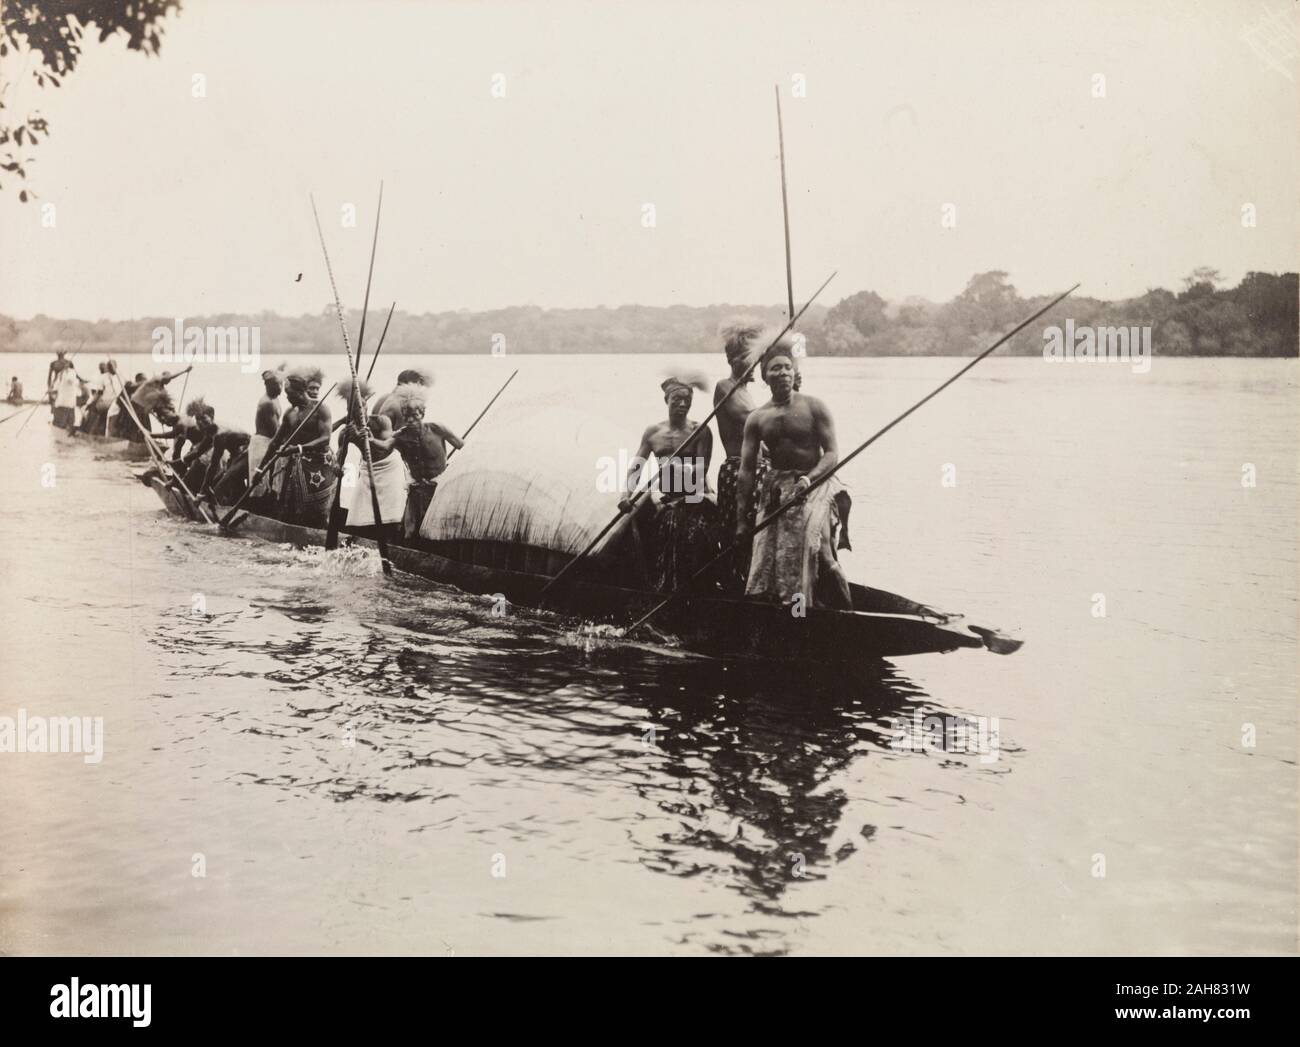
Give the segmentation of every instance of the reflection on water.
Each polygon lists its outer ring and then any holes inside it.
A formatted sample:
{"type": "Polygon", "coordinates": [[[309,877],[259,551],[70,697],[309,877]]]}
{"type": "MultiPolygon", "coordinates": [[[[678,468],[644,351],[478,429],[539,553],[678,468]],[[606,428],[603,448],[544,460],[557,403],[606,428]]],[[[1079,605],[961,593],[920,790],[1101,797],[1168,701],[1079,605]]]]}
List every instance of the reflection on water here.
{"type": "MultiPolygon", "coordinates": [[[[933,711],[925,696],[901,671],[885,663],[815,676],[774,665],[727,664],[674,651],[638,649],[562,629],[538,615],[523,623],[493,616],[490,602],[405,577],[383,595],[375,621],[339,634],[337,604],[313,603],[311,590],[254,600],[246,612],[209,614],[177,632],[160,620],[151,640],[197,683],[225,675],[244,676],[250,655],[272,663],[256,675],[276,685],[283,704],[213,712],[225,731],[276,739],[275,760],[291,770],[251,769],[236,772],[232,780],[349,802],[428,804],[457,807],[472,820],[476,791],[520,773],[544,788],[597,794],[611,817],[626,824],[626,839],[642,869],[740,894],[753,912],[780,917],[809,916],[786,898],[792,884],[821,879],[874,837],[876,824],[844,823],[848,798],[837,777],[853,762],[888,752],[892,720],[933,711]],[[322,756],[352,744],[376,753],[363,774],[342,762],[325,771],[322,756]],[[298,626],[289,636],[263,636],[269,615],[298,626]],[[448,769],[471,773],[447,780],[448,769]]],[[[311,563],[326,577],[355,572],[357,553],[274,550],[296,568],[311,563]]],[[[713,950],[783,952],[782,943],[713,941],[704,944],[713,950]]],[[[536,818],[528,832],[547,831],[536,818]]]]}

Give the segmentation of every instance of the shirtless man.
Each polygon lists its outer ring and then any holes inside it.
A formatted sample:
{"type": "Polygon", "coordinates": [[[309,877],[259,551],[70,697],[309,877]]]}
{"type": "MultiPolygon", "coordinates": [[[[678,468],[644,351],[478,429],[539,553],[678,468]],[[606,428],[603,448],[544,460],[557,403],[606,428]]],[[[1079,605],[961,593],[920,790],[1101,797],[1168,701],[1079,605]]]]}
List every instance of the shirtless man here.
{"type": "MultiPolygon", "coordinates": [[[[250,438],[247,453],[247,475],[250,483],[277,432],[281,421],[282,411],[281,397],[283,392],[282,372],[268,369],[262,372],[261,377],[264,384],[264,391],[257,404],[254,422],[254,432],[250,438]]],[[[272,467],[268,474],[259,484],[259,495],[278,490],[276,468],[272,467]]]]}
{"type": "Polygon", "coordinates": [[[228,471],[244,472],[242,456],[248,449],[250,436],[241,429],[219,426],[215,421],[215,410],[198,397],[187,404],[186,411],[193,421],[184,427],[178,426],[173,452],[178,471],[182,471],[185,484],[200,497],[213,497],[227,504],[236,500],[244,487],[243,478],[223,474],[228,471]],[[191,443],[191,450],[182,457],[175,458],[175,450],[185,442],[191,443]],[[205,454],[209,455],[207,463],[202,462],[205,454]]]}
{"type": "Polygon", "coordinates": [[[72,361],[66,357],[66,350],[56,350],[56,358],[51,362],[47,371],[47,392],[53,392],[62,375],[63,371],[74,367],[72,361]]]}
{"type": "Polygon", "coordinates": [[[218,427],[211,441],[211,457],[196,494],[211,497],[223,504],[231,504],[239,499],[247,485],[247,467],[246,460],[250,438],[248,433],[237,428],[218,427]]]}
{"type": "Polygon", "coordinates": [[[448,443],[457,450],[465,445],[455,433],[438,423],[425,420],[427,388],[423,383],[409,382],[399,386],[385,398],[384,412],[377,416],[382,433],[386,424],[389,435],[375,441],[382,447],[393,447],[398,451],[409,472],[411,481],[407,489],[407,501],[403,517],[403,534],[409,537],[417,534],[436,490],[436,479],[446,468],[448,443]],[[395,429],[388,422],[392,411],[397,413],[399,424],[395,429]]]}
{"type": "Polygon", "coordinates": [[[283,390],[280,373],[272,370],[264,370],[261,376],[264,383],[264,394],[259,398],[255,414],[255,434],[269,440],[275,436],[281,419],[282,409],[280,400],[283,390]]]}
{"type": "MultiPolygon", "coordinates": [[[[795,496],[802,500],[754,537],[746,595],[788,604],[801,597],[806,605],[852,608],[850,592],[835,555],[834,532],[839,519],[830,481],[808,494],[813,483],[834,470],[839,460],[834,426],[829,411],[820,399],[794,391],[795,361],[790,338],[784,338],[766,354],[760,367],[772,399],[752,412],[745,423],[737,497],[738,507],[750,505],[754,496],[760,444],[767,447],[772,468],[757,491],[763,517],[795,496]]],[[[734,529],[741,538],[750,525],[738,518],[734,529]]]]}
{"type": "MultiPolygon", "coordinates": [[[[714,406],[722,405],[715,417],[726,457],[720,466],[718,476],[718,503],[721,519],[722,534],[729,537],[737,528],[737,491],[745,422],[756,405],[747,385],[753,380],[750,365],[764,328],[758,321],[736,321],[722,328],[725,355],[730,366],[730,374],[716,383],[714,394],[714,406]]],[[[747,541],[736,548],[727,588],[738,593],[743,592],[748,573],[749,547],[747,541]]],[[[760,453],[755,480],[755,487],[760,486],[768,466],[767,458],[760,453]]],[[[756,504],[751,500],[743,517],[747,523],[753,524],[756,504]]]]}
{"type": "Polygon", "coordinates": [[[402,405],[398,402],[398,393],[405,386],[422,386],[423,394],[427,395],[428,387],[434,383],[430,373],[416,369],[407,369],[399,373],[395,389],[390,393],[381,395],[374,405],[374,413],[387,416],[395,432],[404,425],[402,405]]]}
{"type": "Polygon", "coordinates": [[[391,420],[395,412],[398,423],[391,428],[394,445],[401,454],[414,481],[432,481],[446,469],[448,443],[457,450],[464,446],[463,441],[454,433],[439,423],[425,419],[427,404],[427,388],[418,382],[400,385],[386,398],[383,413],[391,420]]]}
{"type": "MultiPolygon", "coordinates": [[[[186,486],[197,493],[207,493],[198,489],[210,485],[211,479],[215,477],[215,467],[221,455],[225,453],[231,442],[215,421],[215,410],[200,397],[195,397],[184,407],[188,419],[181,420],[168,432],[160,434],[160,438],[172,437],[173,441],[172,459],[186,486]],[[181,454],[187,443],[190,448],[187,454],[181,454]],[[210,453],[209,461],[203,462],[203,456],[210,453]],[[221,440],[221,449],[217,450],[218,440],[221,440]]],[[[241,447],[247,444],[247,434],[239,433],[243,440],[241,447]]]]}
{"type": "Polygon", "coordinates": [[[194,448],[207,437],[209,423],[215,430],[214,410],[208,406],[202,397],[194,397],[184,408],[184,417],[175,416],[168,428],[153,435],[156,440],[172,440],[171,460],[174,464],[180,463],[187,447],[194,448]]]}
{"type": "Polygon", "coordinates": [[[151,414],[166,426],[175,427],[178,422],[175,406],[166,390],[166,385],[192,370],[192,365],[174,374],[164,370],[159,376],[140,382],[131,393],[131,403],[137,416],[144,425],[148,425],[148,419],[151,414]]]}
{"type": "Polygon", "coordinates": [[[712,431],[687,417],[693,401],[692,386],[707,389],[704,379],[670,377],[661,384],[669,414],[668,419],[651,425],[644,432],[625,482],[625,491],[634,492],[653,452],[660,466],[655,482],[663,496],[657,507],[650,498],[643,498],[635,508],[629,495],[619,502],[621,512],[634,512],[632,525],[644,550],[651,584],[661,592],[674,591],[716,554],[719,534],[717,506],[704,498],[713,446],[712,431]],[[689,438],[690,442],[680,455],[673,454],[689,438]]]}
{"type": "MultiPolygon", "coordinates": [[[[381,530],[395,540],[400,534],[408,499],[408,475],[402,454],[395,449],[397,443],[392,425],[386,415],[363,415],[362,422],[347,422],[344,440],[360,449],[364,441],[369,444],[370,462],[368,467],[362,454],[358,469],[356,486],[350,505],[345,514],[347,526],[350,532],[374,538],[381,530]],[[372,473],[376,495],[372,499],[372,473]],[[379,518],[375,517],[375,503],[379,508],[379,518]]],[[[364,398],[360,402],[360,410],[364,413],[364,398]]],[[[363,386],[361,396],[367,395],[363,386]]],[[[347,392],[349,401],[351,390],[347,392]]]]}
{"type": "Polygon", "coordinates": [[[757,322],[738,321],[723,328],[720,332],[724,340],[724,351],[730,370],[729,375],[717,382],[714,389],[713,401],[715,408],[735,389],[737,390],[715,415],[720,438],[728,459],[735,458],[738,463],[742,448],[745,422],[756,405],[747,387],[753,380],[752,372],[748,373],[755,342],[762,333],[762,325],[757,322]]]}
{"type": "Polygon", "coordinates": [[[278,500],[278,509],[281,519],[304,526],[324,528],[328,521],[335,472],[329,447],[332,429],[329,405],[319,402],[323,374],[319,368],[309,365],[301,365],[287,372],[285,392],[290,405],[259,464],[263,465],[282,448],[290,457],[278,500]],[[292,445],[286,444],[289,438],[305,419],[305,424],[292,445]]]}
{"type": "MultiPolygon", "coordinates": [[[[669,414],[668,419],[651,425],[644,432],[626,478],[625,491],[629,493],[635,490],[652,451],[660,463],[656,481],[667,502],[684,498],[692,502],[699,502],[708,488],[706,478],[712,456],[713,440],[711,429],[699,430],[699,423],[687,417],[693,401],[692,384],[671,376],[661,384],[669,414]],[[698,434],[680,457],[671,456],[691,434],[698,434]]],[[[633,508],[629,497],[620,501],[619,506],[625,514],[633,508]]],[[[700,387],[707,388],[701,380],[692,378],[692,383],[700,387]]]]}

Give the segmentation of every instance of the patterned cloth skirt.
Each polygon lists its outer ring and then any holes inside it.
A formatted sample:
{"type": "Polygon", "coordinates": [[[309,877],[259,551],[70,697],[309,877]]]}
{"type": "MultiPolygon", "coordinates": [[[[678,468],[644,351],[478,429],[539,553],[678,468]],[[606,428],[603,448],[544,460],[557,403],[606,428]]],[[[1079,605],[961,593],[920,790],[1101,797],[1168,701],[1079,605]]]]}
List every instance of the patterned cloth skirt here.
{"type": "MultiPolygon", "coordinates": [[[[831,600],[841,591],[848,595],[837,564],[836,537],[841,527],[840,508],[843,500],[837,497],[843,486],[834,478],[810,491],[803,501],[793,505],[754,537],[752,555],[746,588],[747,596],[788,604],[798,598],[807,606],[833,606],[831,600]]],[[[762,519],[791,499],[798,489],[797,482],[803,474],[798,470],[769,471],[760,487],[762,519]]]]}
{"type": "MultiPolygon", "coordinates": [[[[729,456],[720,466],[718,476],[718,505],[720,516],[720,538],[725,545],[734,539],[737,522],[737,491],[741,456],[729,456]]],[[[737,547],[733,554],[730,575],[724,579],[724,588],[737,594],[743,593],[748,573],[751,543],[747,540],[737,547]]],[[[771,468],[767,458],[760,458],[756,468],[755,482],[747,523],[752,526],[756,519],[756,512],[766,476],[771,468]]]]}
{"type": "Polygon", "coordinates": [[[325,528],[328,523],[337,471],[334,466],[332,453],[328,450],[307,452],[286,457],[284,475],[278,502],[280,520],[306,527],[325,528]]]}
{"type": "MultiPolygon", "coordinates": [[[[658,508],[650,529],[652,553],[652,583],[660,592],[670,592],[684,584],[718,554],[720,537],[718,508],[709,498],[696,502],[679,499],[662,503],[658,508]]],[[[700,583],[702,589],[708,589],[708,582],[702,579],[700,583]]]]}

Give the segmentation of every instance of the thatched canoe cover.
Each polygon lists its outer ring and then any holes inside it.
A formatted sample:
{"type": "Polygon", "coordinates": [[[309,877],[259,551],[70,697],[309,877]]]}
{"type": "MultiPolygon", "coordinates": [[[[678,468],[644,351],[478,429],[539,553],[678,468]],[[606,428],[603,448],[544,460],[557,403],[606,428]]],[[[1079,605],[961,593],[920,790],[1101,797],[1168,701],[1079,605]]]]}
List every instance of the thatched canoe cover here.
{"type": "MultiPolygon", "coordinates": [[[[620,446],[626,447],[630,436],[640,435],[612,430],[604,421],[581,422],[567,416],[559,426],[555,417],[512,418],[507,431],[497,430],[491,435],[475,433],[438,480],[437,491],[421,527],[421,536],[433,540],[489,540],[523,544],[562,553],[578,554],[617,512],[618,494],[601,481],[610,474],[599,462],[603,455],[616,462],[620,446]]],[[[602,542],[602,549],[624,529],[620,525],[602,542]]]]}

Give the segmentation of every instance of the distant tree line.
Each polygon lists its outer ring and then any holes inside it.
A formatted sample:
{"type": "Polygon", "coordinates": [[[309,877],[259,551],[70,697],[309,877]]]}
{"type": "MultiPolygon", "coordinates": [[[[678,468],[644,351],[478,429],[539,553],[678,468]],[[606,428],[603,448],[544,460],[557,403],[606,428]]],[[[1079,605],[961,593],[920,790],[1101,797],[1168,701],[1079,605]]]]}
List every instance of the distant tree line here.
{"type": "MultiPolygon", "coordinates": [[[[778,328],[786,322],[783,308],[722,305],[655,307],[630,305],[614,308],[550,309],[522,306],[484,312],[395,313],[384,348],[394,354],[449,353],[664,353],[719,352],[718,327],[735,316],[753,317],[778,328]]],[[[1248,273],[1236,288],[1225,289],[1216,270],[1201,268],[1188,275],[1179,293],[1157,287],[1136,298],[1112,302],[1072,295],[1008,344],[1004,351],[1017,356],[1042,353],[1044,327],[1072,319],[1076,326],[1150,326],[1155,356],[1297,356],[1298,274],[1248,273]]],[[[941,305],[917,297],[891,303],[872,291],[860,291],[829,308],[813,306],[799,323],[810,355],[853,356],[960,356],[972,354],[1055,296],[1021,298],[1003,271],[974,275],[960,295],[941,305]]],[[[63,320],[42,315],[20,322],[0,314],[0,351],[42,352],[82,345],[84,353],[149,352],[155,327],[173,328],[176,317],[155,317],[126,321],[63,320]]],[[[271,312],[184,317],[186,325],[225,327],[257,324],[263,356],[342,353],[341,339],[332,306],[317,313],[288,318],[271,312]]],[[[369,315],[368,332],[379,332],[385,315],[377,311],[369,315]]],[[[359,327],[359,309],[348,318],[353,334],[359,327]]]]}
{"type": "MultiPolygon", "coordinates": [[[[1044,328],[1072,319],[1076,327],[1152,327],[1152,348],[1156,356],[1298,356],[1297,312],[1300,290],[1297,274],[1248,273],[1235,289],[1219,289],[1221,278],[1216,270],[1199,268],[1186,278],[1180,294],[1159,287],[1135,298],[1112,302],[1072,295],[1010,341],[1005,351],[1013,356],[1042,353],[1044,328]]],[[[974,275],[961,295],[942,305],[914,298],[892,305],[872,291],[862,291],[845,299],[829,310],[818,331],[818,349],[828,355],[971,355],[1053,298],[1055,294],[1022,299],[1001,270],[974,275]]]]}

